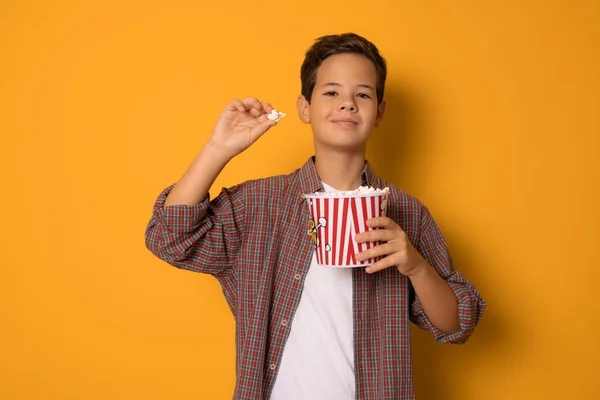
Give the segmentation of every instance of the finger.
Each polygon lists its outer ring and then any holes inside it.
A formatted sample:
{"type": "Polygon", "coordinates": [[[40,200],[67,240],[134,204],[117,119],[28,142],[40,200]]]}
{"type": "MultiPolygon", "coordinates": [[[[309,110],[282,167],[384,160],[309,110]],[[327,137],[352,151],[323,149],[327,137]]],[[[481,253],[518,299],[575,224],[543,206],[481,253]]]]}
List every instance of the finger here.
{"type": "Polygon", "coordinates": [[[262,105],[263,109],[266,114],[270,114],[273,110],[274,109],[270,103],[267,103],[263,102],[262,105]]]}
{"type": "Polygon", "coordinates": [[[228,105],[226,109],[229,111],[235,111],[246,112],[247,108],[245,104],[243,103],[238,99],[233,99],[228,105]]]}
{"type": "Polygon", "coordinates": [[[258,118],[259,117],[262,115],[264,115],[264,111],[256,109],[255,107],[251,107],[249,110],[250,115],[254,118],[258,118]]]}
{"type": "Polygon", "coordinates": [[[376,228],[385,228],[383,229],[399,228],[401,229],[399,225],[394,222],[393,220],[388,217],[375,217],[367,220],[367,224],[369,227],[376,228]]]}
{"type": "Polygon", "coordinates": [[[266,120],[251,128],[250,133],[251,136],[253,140],[255,140],[259,137],[261,136],[267,131],[274,126],[277,125],[277,122],[270,120],[266,119],[266,120]]]}
{"type": "MultiPolygon", "coordinates": [[[[266,121],[270,121],[271,120],[267,117],[272,113],[270,112],[275,109],[269,105],[271,111],[268,111],[265,108],[265,112],[259,116],[257,118],[258,121],[262,123],[262,122],[266,121]]],[[[274,120],[274,122],[278,123],[278,120],[274,120]]]]}
{"type": "Polygon", "coordinates": [[[373,247],[372,248],[359,253],[355,256],[358,261],[362,261],[381,256],[386,256],[394,253],[398,250],[390,242],[385,244],[381,244],[373,247]]]}
{"type": "Polygon", "coordinates": [[[248,109],[253,108],[257,110],[262,112],[263,111],[263,107],[261,102],[257,99],[253,97],[247,97],[243,102],[247,107],[248,109]]]}
{"type": "Polygon", "coordinates": [[[400,238],[399,237],[400,230],[386,229],[378,229],[360,233],[355,236],[355,241],[358,243],[370,242],[383,241],[389,241],[400,238]]]}
{"type": "Polygon", "coordinates": [[[373,264],[370,266],[366,267],[365,271],[370,274],[376,272],[389,268],[396,265],[397,264],[393,259],[392,257],[386,257],[373,264]]]}
{"type": "MultiPolygon", "coordinates": [[[[271,121],[271,120],[268,119],[268,114],[266,113],[262,113],[262,114],[257,117],[256,117],[258,122],[260,123],[264,123],[266,121],[271,121]]],[[[277,122],[275,121],[273,121],[273,122],[277,122]]]]}
{"type": "Polygon", "coordinates": [[[265,121],[269,121],[268,117],[267,119],[268,114],[266,113],[262,113],[262,114],[257,117],[256,117],[258,122],[260,123],[264,123],[265,121]]]}

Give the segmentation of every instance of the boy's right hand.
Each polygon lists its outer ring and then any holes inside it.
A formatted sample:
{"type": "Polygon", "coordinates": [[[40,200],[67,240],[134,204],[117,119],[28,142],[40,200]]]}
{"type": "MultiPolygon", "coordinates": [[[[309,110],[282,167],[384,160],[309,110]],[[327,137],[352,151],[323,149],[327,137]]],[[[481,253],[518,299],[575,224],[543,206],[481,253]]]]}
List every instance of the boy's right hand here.
{"type": "Polygon", "coordinates": [[[269,103],[262,103],[256,98],[251,97],[241,101],[236,99],[231,101],[222,113],[207,144],[224,157],[231,159],[245,150],[249,147],[261,136],[269,129],[278,123],[268,119],[267,116],[274,109],[269,103]]]}

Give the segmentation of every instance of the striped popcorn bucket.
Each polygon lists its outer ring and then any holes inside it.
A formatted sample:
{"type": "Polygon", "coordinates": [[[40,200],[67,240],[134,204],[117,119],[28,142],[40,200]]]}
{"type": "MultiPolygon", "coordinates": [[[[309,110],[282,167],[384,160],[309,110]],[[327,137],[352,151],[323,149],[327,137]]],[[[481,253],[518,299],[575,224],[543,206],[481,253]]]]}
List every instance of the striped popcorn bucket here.
{"type": "Polygon", "coordinates": [[[373,217],[386,216],[387,193],[371,193],[367,194],[349,194],[334,197],[325,195],[309,194],[303,195],[307,200],[311,216],[309,234],[315,247],[317,263],[324,266],[337,267],[361,267],[370,265],[378,261],[381,257],[373,258],[359,262],[355,258],[356,254],[376,246],[380,242],[357,243],[354,239],[356,234],[371,230],[366,224],[367,220],[373,217]]]}

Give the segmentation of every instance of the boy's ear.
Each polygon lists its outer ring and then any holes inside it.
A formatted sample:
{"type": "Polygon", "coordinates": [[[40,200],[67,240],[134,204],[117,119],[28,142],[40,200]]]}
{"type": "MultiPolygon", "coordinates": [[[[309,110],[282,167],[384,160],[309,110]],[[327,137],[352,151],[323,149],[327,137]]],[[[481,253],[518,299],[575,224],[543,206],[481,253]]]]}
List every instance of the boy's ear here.
{"type": "Polygon", "coordinates": [[[310,123],[310,115],[309,111],[310,105],[309,103],[303,95],[300,95],[297,100],[297,107],[299,116],[302,122],[306,124],[310,123]]]}
{"type": "Polygon", "coordinates": [[[385,99],[383,100],[382,100],[381,104],[378,105],[376,118],[375,123],[375,127],[381,126],[380,125],[383,119],[386,109],[387,104],[386,103],[385,99]]]}

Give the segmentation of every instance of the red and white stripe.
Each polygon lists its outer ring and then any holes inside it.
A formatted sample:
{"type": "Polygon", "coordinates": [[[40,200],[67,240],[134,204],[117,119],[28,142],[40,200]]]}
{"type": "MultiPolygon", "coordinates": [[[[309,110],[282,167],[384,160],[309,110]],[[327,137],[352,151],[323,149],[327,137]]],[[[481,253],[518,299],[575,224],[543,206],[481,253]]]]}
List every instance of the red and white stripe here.
{"type": "Polygon", "coordinates": [[[379,243],[358,243],[353,239],[356,234],[370,230],[366,225],[366,221],[370,218],[383,215],[382,204],[386,194],[376,195],[357,197],[346,196],[342,197],[333,197],[317,196],[309,198],[309,207],[316,227],[318,242],[316,253],[317,262],[322,265],[344,267],[353,267],[370,265],[378,261],[380,257],[357,262],[354,255],[371,248],[379,243]]]}

